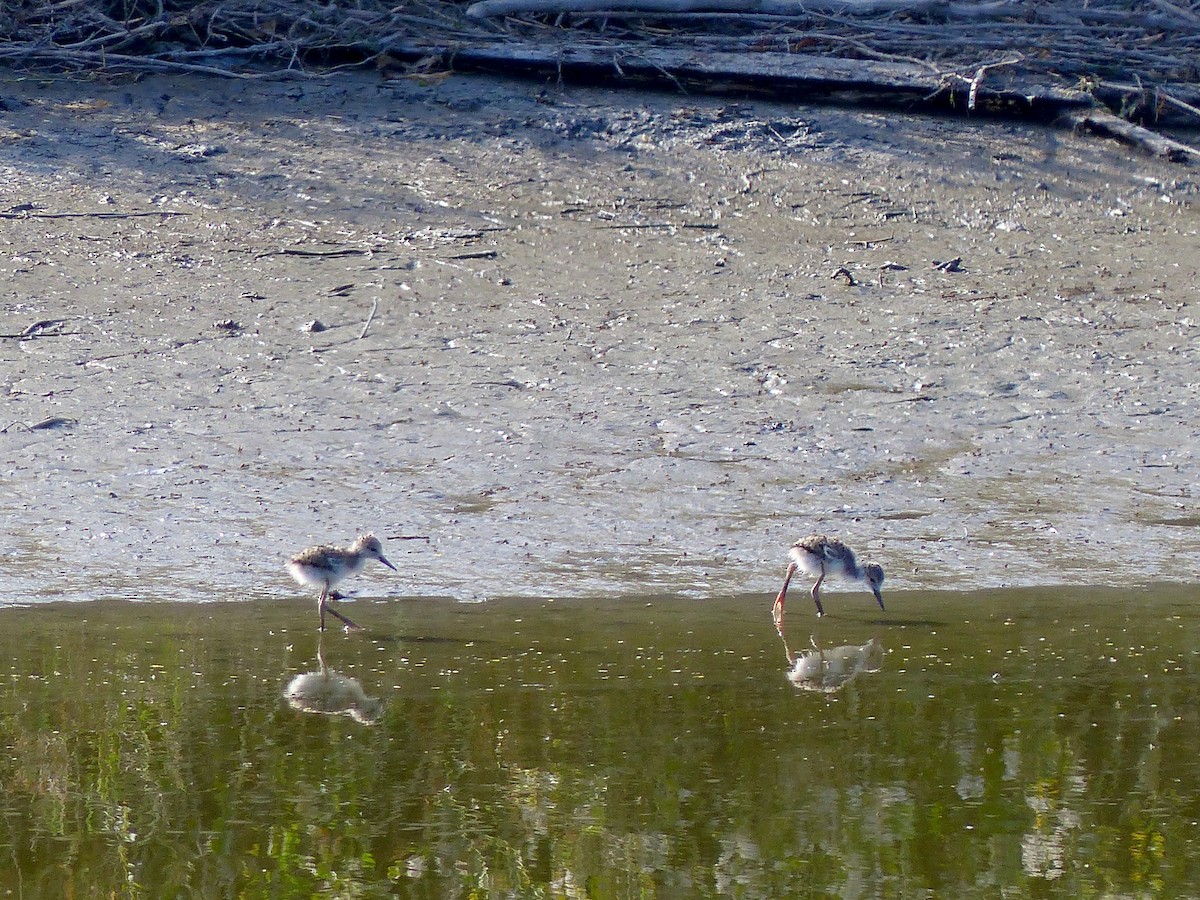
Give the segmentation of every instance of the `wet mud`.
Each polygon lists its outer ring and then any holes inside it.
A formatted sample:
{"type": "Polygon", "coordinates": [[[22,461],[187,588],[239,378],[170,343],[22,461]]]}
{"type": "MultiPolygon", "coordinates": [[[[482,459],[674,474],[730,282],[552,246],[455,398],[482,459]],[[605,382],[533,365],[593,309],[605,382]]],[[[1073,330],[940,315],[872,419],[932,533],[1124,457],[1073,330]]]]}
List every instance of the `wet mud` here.
{"type": "Polygon", "coordinates": [[[1197,186],[1191,174],[1084,136],[1004,122],[910,119],[868,111],[576,89],[462,76],[427,82],[367,75],[285,82],[145,78],[103,84],[5,74],[0,122],[0,467],[0,562],[10,603],[48,599],[297,597],[282,564],[294,549],[374,530],[401,571],[360,578],[361,594],[451,598],[767,594],[779,588],[787,543],[813,530],[835,533],[888,570],[887,591],[1075,583],[1120,585],[1194,579],[1200,563],[1196,508],[1197,186]]]}

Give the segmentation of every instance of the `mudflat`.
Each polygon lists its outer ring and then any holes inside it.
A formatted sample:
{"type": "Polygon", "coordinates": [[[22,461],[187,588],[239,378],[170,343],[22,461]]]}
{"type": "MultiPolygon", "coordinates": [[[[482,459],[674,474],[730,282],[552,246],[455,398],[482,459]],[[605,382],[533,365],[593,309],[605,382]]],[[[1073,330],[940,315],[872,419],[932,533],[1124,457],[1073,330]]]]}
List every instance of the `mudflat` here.
{"type": "Polygon", "coordinates": [[[206,598],[295,594],[282,564],[294,549],[374,530],[402,575],[363,581],[364,592],[480,599],[494,596],[719,595],[777,590],[790,541],[814,530],[832,532],[887,569],[889,590],[1187,581],[1200,569],[1197,443],[1198,186],[1190,172],[1091,138],[1020,123],[917,118],[864,110],[578,88],[462,76],[418,80],[365,74],[283,81],[152,76],[111,82],[7,74],[0,81],[0,382],[4,391],[0,560],[9,602],[103,597],[206,598]]]}

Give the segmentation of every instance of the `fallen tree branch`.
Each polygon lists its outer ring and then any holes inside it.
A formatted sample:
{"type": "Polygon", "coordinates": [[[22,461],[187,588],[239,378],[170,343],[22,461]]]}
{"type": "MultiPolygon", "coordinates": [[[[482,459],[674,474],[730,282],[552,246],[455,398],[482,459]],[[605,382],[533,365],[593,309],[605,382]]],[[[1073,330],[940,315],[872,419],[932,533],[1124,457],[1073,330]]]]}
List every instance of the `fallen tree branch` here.
{"type": "MultiPolygon", "coordinates": [[[[612,48],[574,44],[561,46],[511,42],[502,44],[447,48],[441,61],[447,68],[553,78],[572,77],[582,81],[635,83],[715,90],[753,90],[762,94],[796,100],[826,97],[861,98],[885,105],[913,109],[966,112],[971,79],[951,74],[943,75],[916,64],[771,52],[731,53],[640,46],[612,48]]],[[[982,113],[1040,117],[1049,121],[1066,110],[1092,107],[1095,101],[1085,92],[1012,80],[1002,87],[975,86],[976,109],[982,113]]],[[[386,52],[401,59],[429,58],[431,51],[427,45],[392,44],[386,52]]]]}
{"type": "MultiPolygon", "coordinates": [[[[1195,0],[934,0],[479,0],[464,10],[458,0],[360,0],[315,5],[304,0],[28,0],[0,6],[0,64],[26,68],[110,73],[168,72],[244,79],[325,78],[342,69],[375,67],[386,76],[469,70],[706,92],[749,92],[786,99],[876,103],[904,109],[1054,118],[1064,113],[1105,107],[1133,121],[1158,127],[1194,127],[1200,105],[1200,17],[1195,0]]],[[[1193,158],[1192,149],[1097,116],[1072,124],[1137,144],[1172,159],[1193,158]]],[[[16,218],[16,207],[0,218],[16,218]]]]}
{"type": "MultiPolygon", "coordinates": [[[[15,63],[39,63],[50,66],[69,65],[76,68],[121,71],[156,71],[208,75],[247,80],[266,80],[288,77],[322,77],[325,73],[310,73],[294,67],[263,72],[249,72],[158,57],[110,53],[102,50],[80,51],[55,48],[23,48],[19,46],[0,47],[0,60],[15,63]]],[[[214,51],[206,55],[211,56],[218,52],[224,52],[227,58],[247,60],[264,55],[260,50],[214,51]]]]}
{"type": "Polygon", "coordinates": [[[63,219],[76,218],[121,219],[151,217],[165,218],[190,215],[186,212],[164,211],[151,211],[120,213],[116,212],[93,212],[59,213],[37,212],[30,208],[16,208],[0,213],[0,219],[63,219]]]}
{"type": "Polygon", "coordinates": [[[372,251],[366,249],[350,248],[345,248],[330,250],[310,250],[298,248],[281,248],[283,249],[265,251],[256,255],[255,260],[275,256],[293,256],[309,258],[336,258],[367,255],[372,251]]]}
{"type": "Polygon", "coordinates": [[[1158,119],[1161,106],[1169,106],[1182,113],[1186,113],[1192,126],[1200,125],[1200,106],[1185,101],[1175,96],[1165,88],[1158,86],[1151,89],[1139,84],[1127,84],[1103,81],[1094,86],[1095,95],[1109,108],[1145,110],[1147,117],[1153,120],[1158,119]]]}
{"type": "Polygon", "coordinates": [[[360,340],[365,338],[377,311],[379,301],[377,297],[373,301],[371,309],[369,314],[358,337],[360,340]]]}
{"type": "Polygon", "coordinates": [[[606,14],[614,16],[651,16],[661,13],[717,12],[763,14],[783,16],[804,16],[824,12],[865,16],[903,13],[940,20],[978,21],[1018,13],[1019,7],[1006,0],[988,3],[953,3],[948,0],[834,0],[830,2],[813,2],[809,0],[481,0],[468,7],[466,14],[469,18],[481,19],[500,16],[534,14],[606,14]]]}
{"type": "Polygon", "coordinates": [[[1065,114],[1068,121],[1076,127],[1085,129],[1092,133],[1114,138],[1140,148],[1153,155],[1175,162],[1200,162],[1200,150],[1152,131],[1121,118],[1105,110],[1091,109],[1071,111],[1065,114]]]}

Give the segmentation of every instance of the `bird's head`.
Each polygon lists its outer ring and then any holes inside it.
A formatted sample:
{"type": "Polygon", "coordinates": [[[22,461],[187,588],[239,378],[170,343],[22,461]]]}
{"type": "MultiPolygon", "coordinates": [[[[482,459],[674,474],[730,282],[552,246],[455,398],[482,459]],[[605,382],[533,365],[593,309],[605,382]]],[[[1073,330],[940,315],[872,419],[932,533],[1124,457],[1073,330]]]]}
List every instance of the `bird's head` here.
{"type": "Polygon", "coordinates": [[[876,564],[867,564],[863,570],[865,578],[882,610],[884,606],[881,593],[881,589],[884,579],[884,573],[882,567],[876,564]]]}
{"type": "Polygon", "coordinates": [[[377,560],[389,568],[396,570],[395,566],[386,559],[382,552],[382,545],[379,539],[372,534],[367,534],[359,537],[355,543],[354,550],[359,554],[364,557],[377,560]]]}

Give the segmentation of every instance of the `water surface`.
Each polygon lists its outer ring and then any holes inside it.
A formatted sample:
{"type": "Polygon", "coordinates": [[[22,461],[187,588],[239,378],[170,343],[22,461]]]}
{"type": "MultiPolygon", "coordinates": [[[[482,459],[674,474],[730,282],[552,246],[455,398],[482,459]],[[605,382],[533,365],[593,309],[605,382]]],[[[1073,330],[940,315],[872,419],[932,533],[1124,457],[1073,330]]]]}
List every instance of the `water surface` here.
{"type": "Polygon", "coordinates": [[[827,619],[817,621],[799,593],[789,606],[787,649],[770,624],[769,597],[530,600],[467,604],[427,599],[346,605],[364,632],[317,635],[315,611],[300,602],[261,601],[194,604],[105,602],[2,610],[1,651],[10,662],[0,712],[6,756],[0,776],[0,889],[16,896],[782,897],[787,896],[1195,896],[1200,876],[1200,772],[1197,706],[1200,622],[1194,589],[1014,591],[892,594],[885,614],[860,594],[829,594],[827,619]]]}

